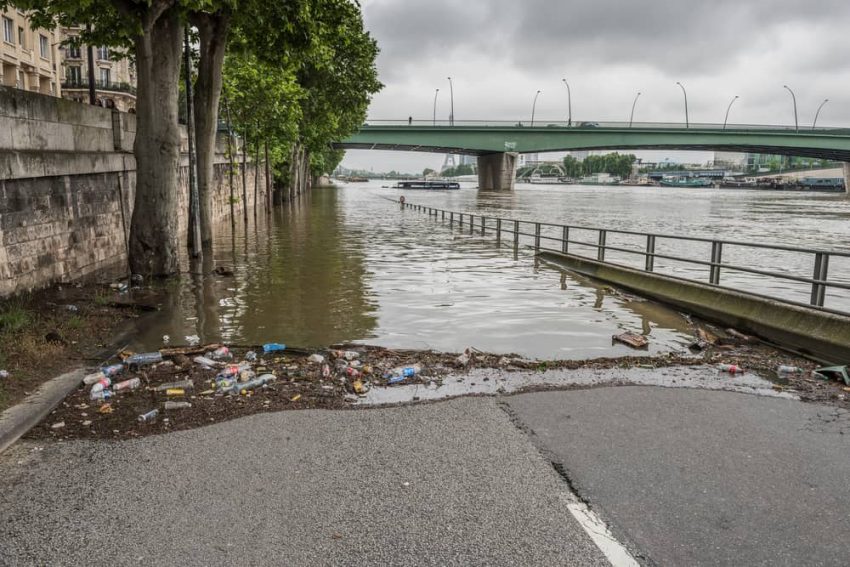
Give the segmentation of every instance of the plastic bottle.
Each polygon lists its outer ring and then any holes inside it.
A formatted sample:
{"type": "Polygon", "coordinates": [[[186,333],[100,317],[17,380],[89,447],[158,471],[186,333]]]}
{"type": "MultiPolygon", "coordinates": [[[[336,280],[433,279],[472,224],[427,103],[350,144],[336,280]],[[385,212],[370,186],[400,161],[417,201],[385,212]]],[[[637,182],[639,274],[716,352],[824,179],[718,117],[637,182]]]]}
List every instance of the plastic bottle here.
{"type": "Polygon", "coordinates": [[[357,378],[361,376],[361,372],[358,370],[352,367],[348,367],[345,371],[346,376],[353,378],[357,378]]]}
{"type": "Polygon", "coordinates": [[[264,353],[268,353],[284,351],[286,349],[286,345],[281,343],[268,343],[263,345],[263,349],[264,353]]]}
{"type": "Polygon", "coordinates": [[[419,364],[415,364],[407,367],[399,367],[392,370],[385,374],[385,378],[387,378],[389,384],[399,383],[420,373],[422,369],[419,364]]]}
{"type": "Polygon", "coordinates": [[[98,392],[92,392],[90,395],[90,399],[93,401],[105,401],[113,397],[114,393],[110,390],[106,389],[98,392]]]}
{"type": "Polygon", "coordinates": [[[197,356],[192,360],[196,363],[200,365],[206,369],[211,369],[216,367],[220,365],[217,361],[213,360],[210,358],[202,356],[197,356]]]}
{"type": "Polygon", "coordinates": [[[138,421],[143,423],[150,422],[156,419],[159,413],[159,409],[153,409],[146,413],[139,416],[138,421]]]}
{"type": "Polygon", "coordinates": [[[324,363],[325,359],[323,355],[317,354],[312,354],[307,358],[308,362],[312,363],[316,363],[320,364],[324,363]]]}
{"type": "Polygon", "coordinates": [[[778,367],[777,372],[781,374],[794,374],[803,373],[804,371],[803,369],[798,367],[786,365],[782,365],[778,367]]]}
{"type": "Polygon", "coordinates": [[[331,373],[330,367],[327,363],[322,366],[322,378],[326,378],[330,377],[331,373]]]}
{"type": "Polygon", "coordinates": [[[88,375],[83,378],[83,383],[88,386],[95,384],[101,380],[105,377],[102,371],[98,371],[88,375]]]}
{"type": "Polygon", "coordinates": [[[162,355],[158,352],[151,352],[149,353],[143,353],[132,355],[125,360],[125,364],[129,366],[141,366],[162,362],[162,355]]]}
{"type": "Polygon", "coordinates": [[[165,401],[164,404],[164,408],[166,411],[171,410],[187,409],[192,407],[192,404],[190,402],[182,401],[165,401]]]}
{"type": "Polygon", "coordinates": [[[744,369],[734,364],[720,364],[718,368],[722,372],[726,372],[732,374],[745,373],[744,369]]]}
{"type": "Polygon", "coordinates": [[[110,387],[111,383],[111,379],[107,377],[103,376],[99,381],[94,383],[91,389],[91,393],[94,394],[103,390],[110,387]]]}
{"type": "Polygon", "coordinates": [[[232,354],[228,348],[223,346],[208,354],[208,357],[214,360],[228,360],[232,359],[232,354]]]}
{"type": "Polygon", "coordinates": [[[125,368],[123,364],[115,364],[113,365],[107,366],[100,369],[100,372],[105,376],[110,378],[122,373],[125,368]]]}
{"type": "Polygon", "coordinates": [[[134,390],[140,387],[141,383],[140,378],[135,378],[128,380],[117,383],[113,385],[113,391],[117,393],[117,392],[127,390],[134,390]]]}
{"type": "Polygon", "coordinates": [[[155,391],[164,391],[177,388],[184,389],[194,389],[194,382],[188,379],[186,380],[162,384],[154,388],[155,391]]]}
{"type": "Polygon", "coordinates": [[[239,375],[241,372],[251,370],[251,365],[247,363],[243,363],[238,365],[230,365],[221,370],[215,379],[224,378],[228,378],[239,375]]]}

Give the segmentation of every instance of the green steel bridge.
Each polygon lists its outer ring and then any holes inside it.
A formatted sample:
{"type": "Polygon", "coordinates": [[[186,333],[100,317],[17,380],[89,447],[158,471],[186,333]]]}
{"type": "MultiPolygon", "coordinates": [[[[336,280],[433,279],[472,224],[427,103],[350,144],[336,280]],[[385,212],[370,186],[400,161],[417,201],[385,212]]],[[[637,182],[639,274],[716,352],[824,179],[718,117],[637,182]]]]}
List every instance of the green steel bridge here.
{"type": "MultiPolygon", "coordinates": [[[[783,126],[696,124],[627,123],[580,122],[569,125],[565,122],[537,122],[532,126],[523,122],[459,121],[452,123],[425,121],[371,121],[362,126],[358,132],[333,146],[345,149],[366,149],[452,153],[479,156],[479,184],[481,188],[510,189],[513,185],[516,154],[560,151],[664,149],[759,153],[811,157],[850,163],[850,128],[799,128],[783,126]]],[[[850,168],[845,164],[845,178],[850,174],[850,168]]]]}

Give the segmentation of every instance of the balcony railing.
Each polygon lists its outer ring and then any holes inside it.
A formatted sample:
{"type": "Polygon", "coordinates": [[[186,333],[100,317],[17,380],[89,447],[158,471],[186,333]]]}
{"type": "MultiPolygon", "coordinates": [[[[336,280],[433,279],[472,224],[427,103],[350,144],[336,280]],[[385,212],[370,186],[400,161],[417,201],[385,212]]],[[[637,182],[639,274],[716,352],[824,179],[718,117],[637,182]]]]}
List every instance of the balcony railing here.
{"type": "MultiPolygon", "coordinates": [[[[126,82],[106,82],[97,80],[93,82],[96,90],[126,93],[136,96],[136,87],[126,82]]],[[[87,79],[81,79],[79,80],[67,80],[62,82],[62,88],[68,90],[73,90],[77,89],[86,90],[90,87],[87,79]]]]}

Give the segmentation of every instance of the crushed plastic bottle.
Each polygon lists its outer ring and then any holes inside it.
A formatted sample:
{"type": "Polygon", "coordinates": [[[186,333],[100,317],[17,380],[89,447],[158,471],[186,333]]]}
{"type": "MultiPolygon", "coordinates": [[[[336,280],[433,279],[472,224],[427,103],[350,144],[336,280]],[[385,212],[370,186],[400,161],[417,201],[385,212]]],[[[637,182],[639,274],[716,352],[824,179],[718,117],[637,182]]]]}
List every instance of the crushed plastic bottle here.
{"type": "Polygon", "coordinates": [[[385,374],[385,376],[388,380],[388,384],[393,384],[401,382],[418,374],[423,370],[419,364],[413,364],[415,365],[404,367],[400,367],[393,369],[385,374]]]}
{"type": "Polygon", "coordinates": [[[101,368],[100,371],[104,376],[112,378],[117,375],[122,373],[125,369],[124,364],[114,364],[101,368]]]}
{"type": "Polygon", "coordinates": [[[113,385],[113,391],[116,392],[134,390],[140,387],[141,383],[140,378],[134,378],[117,383],[113,385]]]}
{"type": "Polygon", "coordinates": [[[129,366],[140,366],[158,363],[163,361],[161,353],[157,351],[158,352],[141,353],[132,355],[125,360],[125,364],[129,366]]]}
{"type": "Polygon", "coordinates": [[[799,374],[805,372],[802,368],[794,366],[784,365],[780,365],[777,370],[777,373],[782,374],[799,374]]]}
{"type": "Polygon", "coordinates": [[[92,385],[91,392],[93,394],[104,390],[110,387],[111,383],[111,379],[107,377],[103,376],[100,380],[92,385]]]}
{"type": "Polygon", "coordinates": [[[263,349],[264,353],[280,352],[286,350],[286,345],[281,343],[268,343],[263,345],[263,349]]]}
{"type": "Polygon", "coordinates": [[[88,375],[84,377],[83,382],[85,385],[90,386],[97,383],[105,377],[102,371],[98,371],[88,375]]]}
{"type": "Polygon", "coordinates": [[[145,423],[153,421],[156,419],[159,413],[159,409],[153,409],[146,413],[139,416],[138,419],[139,422],[145,423]]]}
{"type": "Polygon", "coordinates": [[[247,363],[242,363],[237,365],[230,365],[223,368],[216,377],[216,380],[230,378],[236,376],[245,371],[251,370],[251,365],[247,363]]]}
{"type": "Polygon", "coordinates": [[[225,360],[232,360],[233,356],[229,348],[223,346],[207,354],[208,358],[216,361],[225,360]]]}
{"type": "Polygon", "coordinates": [[[351,378],[358,378],[361,376],[361,372],[355,368],[351,367],[347,367],[345,371],[346,376],[350,377],[351,378]]]}
{"type": "Polygon", "coordinates": [[[237,395],[262,386],[276,380],[276,376],[272,374],[265,374],[244,383],[237,384],[235,388],[237,395]]]}
{"type": "Polygon", "coordinates": [[[329,378],[331,374],[331,370],[329,365],[325,363],[322,367],[322,377],[325,378],[329,378]]]}
{"type": "Polygon", "coordinates": [[[317,354],[312,354],[308,357],[307,361],[311,363],[316,363],[320,364],[324,363],[325,359],[323,355],[317,354]]]}
{"type": "Polygon", "coordinates": [[[197,356],[192,361],[200,365],[205,369],[209,370],[220,366],[220,363],[207,357],[203,356],[197,356]]]}
{"type": "Polygon", "coordinates": [[[190,402],[182,401],[166,401],[163,406],[166,411],[172,410],[187,409],[192,407],[192,404],[190,402]]]}
{"type": "Polygon", "coordinates": [[[720,364],[718,367],[721,372],[725,372],[735,375],[733,374],[745,373],[744,369],[734,364],[720,364]]]}
{"type": "Polygon", "coordinates": [[[170,389],[194,389],[194,382],[189,379],[175,382],[167,383],[159,385],[154,388],[155,391],[166,391],[170,389]]]}
{"type": "Polygon", "coordinates": [[[104,401],[112,398],[115,394],[110,390],[106,389],[96,392],[92,392],[90,395],[90,399],[93,401],[104,401]]]}
{"type": "Polygon", "coordinates": [[[257,353],[253,351],[248,351],[245,356],[245,360],[249,362],[255,362],[257,359],[257,353]]]}

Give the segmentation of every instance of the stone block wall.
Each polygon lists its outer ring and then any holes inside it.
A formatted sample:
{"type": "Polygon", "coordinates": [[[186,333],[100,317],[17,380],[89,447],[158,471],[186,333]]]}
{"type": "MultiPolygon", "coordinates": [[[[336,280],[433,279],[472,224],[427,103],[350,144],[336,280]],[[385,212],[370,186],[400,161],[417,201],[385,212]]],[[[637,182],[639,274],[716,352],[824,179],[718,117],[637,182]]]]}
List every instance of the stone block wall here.
{"type": "MultiPolygon", "coordinates": [[[[135,194],[136,169],[132,149],[135,132],[135,116],[34,93],[0,87],[0,297],[58,282],[73,281],[126,262],[126,245],[135,194]]],[[[229,163],[221,153],[215,166],[214,220],[220,220],[230,215],[229,163]]],[[[179,198],[181,236],[186,233],[188,204],[188,156],[184,157],[179,175],[181,192],[179,198]]],[[[255,167],[249,162],[246,172],[249,190],[247,206],[252,207],[255,167]]],[[[242,213],[241,170],[237,168],[235,180],[237,215],[242,213]]],[[[265,200],[264,177],[261,170],[259,200],[265,200]]]]}

